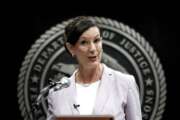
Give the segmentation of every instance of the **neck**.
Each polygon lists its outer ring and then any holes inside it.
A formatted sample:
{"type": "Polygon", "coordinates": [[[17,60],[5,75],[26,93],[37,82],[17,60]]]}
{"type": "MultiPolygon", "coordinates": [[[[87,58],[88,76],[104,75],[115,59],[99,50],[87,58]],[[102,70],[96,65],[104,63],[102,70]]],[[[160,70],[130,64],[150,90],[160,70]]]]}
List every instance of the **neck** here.
{"type": "Polygon", "coordinates": [[[101,79],[102,73],[102,65],[100,64],[95,67],[93,68],[88,68],[80,66],[76,76],[76,82],[81,83],[92,83],[96,81],[101,79]]]}

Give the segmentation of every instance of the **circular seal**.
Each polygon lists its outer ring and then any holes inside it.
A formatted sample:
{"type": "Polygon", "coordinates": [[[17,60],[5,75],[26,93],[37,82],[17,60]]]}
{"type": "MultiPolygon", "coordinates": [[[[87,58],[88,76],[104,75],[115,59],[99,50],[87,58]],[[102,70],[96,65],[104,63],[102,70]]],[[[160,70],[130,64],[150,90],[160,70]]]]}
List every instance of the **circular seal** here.
{"type": "MultiPolygon", "coordinates": [[[[141,104],[142,108],[142,114],[143,120],[158,120],[162,118],[162,113],[164,112],[166,97],[166,85],[164,73],[160,62],[156,54],[153,49],[145,39],[138,33],[134,29],[130,28],[126,25],[111,19],[100,17],[91,17],[100,27],[103,40],[103,48],[104,52],[102,58],[102,62],[110,67],[125,73],[128,73],[134,75],[139,88],[141,104]]],[[[17,91],[19,106],[21,113],[25,120],[31,120],[35,119],[39,120],[43,120],[46,118],[47,108],[47,100],[44,98],[41,99],[41,103],[36,111],[34,111],[33,106],[34,101],[35,101],[43,88],[49,84],[51,80],[55,81],[60,79],[64,76],[70,76],[76,68],[77,64],[65,50],[63,44],[64,46],[64,28],[71,20],[71,19],[56,25],[46,32],[33,44],[31,48],[28,52],[22,65],[19,76],[17,91]]]]}

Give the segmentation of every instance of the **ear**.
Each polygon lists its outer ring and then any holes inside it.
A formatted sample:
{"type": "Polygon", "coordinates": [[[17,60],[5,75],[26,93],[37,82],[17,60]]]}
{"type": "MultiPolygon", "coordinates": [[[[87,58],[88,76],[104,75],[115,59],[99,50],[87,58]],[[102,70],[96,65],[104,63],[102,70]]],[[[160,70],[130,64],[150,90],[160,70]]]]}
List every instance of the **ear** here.
{"type": "Polygon", "coordinates": [[[66,47],[72,56],[76,55],[74,53],[74,46],[67,42],[66,44],[65,42],[66,47]]]}

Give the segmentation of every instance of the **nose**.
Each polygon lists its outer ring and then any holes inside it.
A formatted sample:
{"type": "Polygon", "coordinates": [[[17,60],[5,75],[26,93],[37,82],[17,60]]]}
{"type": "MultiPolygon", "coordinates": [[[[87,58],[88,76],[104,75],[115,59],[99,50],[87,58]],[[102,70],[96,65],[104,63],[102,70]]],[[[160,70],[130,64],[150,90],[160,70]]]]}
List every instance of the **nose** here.
{"type": "Polygon", "coordinates": [[[95,52],[96,48],[96,46],[92,41],[89,46],[89,51],[91,52],[95,52]]]}

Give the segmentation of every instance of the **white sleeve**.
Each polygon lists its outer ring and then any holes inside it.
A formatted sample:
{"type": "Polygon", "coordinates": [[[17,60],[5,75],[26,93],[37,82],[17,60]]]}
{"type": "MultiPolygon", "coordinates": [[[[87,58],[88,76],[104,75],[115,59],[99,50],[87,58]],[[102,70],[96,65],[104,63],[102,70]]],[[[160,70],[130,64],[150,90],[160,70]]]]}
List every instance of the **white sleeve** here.
{"type": "Polygon", "coordinates": [[[55,115],[53,113],[53,109],[52,98],[51,94],[53,93],[49,92],[49,95],[47,97],[48,104],[48,108],[46,120],[55,120],[55,115]]]}
{"type": "Polygon", "coordinates": [[[133,76],[132,75],[132,79],[130,80],[128,92],[127,97],[127,102],[125,110],[126,118],[126,120],[142,120],[141,107],[139,93],[138,87],[133,76]]]}

